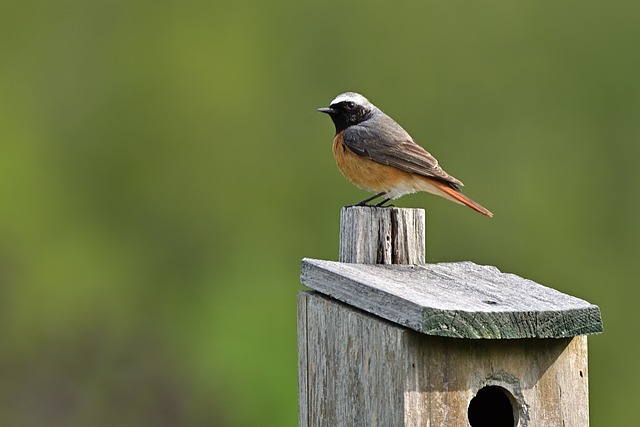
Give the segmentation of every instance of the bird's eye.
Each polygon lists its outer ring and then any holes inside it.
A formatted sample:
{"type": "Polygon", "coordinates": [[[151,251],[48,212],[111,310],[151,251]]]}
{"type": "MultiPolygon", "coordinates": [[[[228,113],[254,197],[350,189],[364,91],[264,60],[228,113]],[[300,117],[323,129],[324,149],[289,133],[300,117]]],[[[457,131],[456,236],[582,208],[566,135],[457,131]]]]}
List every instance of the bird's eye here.
{"type": "Polygon", "coordinates": [[[351,101],[348,101],[346,104],[347,109],[352,110],[356,107],[356,106],[355,102],[351,101]]]}

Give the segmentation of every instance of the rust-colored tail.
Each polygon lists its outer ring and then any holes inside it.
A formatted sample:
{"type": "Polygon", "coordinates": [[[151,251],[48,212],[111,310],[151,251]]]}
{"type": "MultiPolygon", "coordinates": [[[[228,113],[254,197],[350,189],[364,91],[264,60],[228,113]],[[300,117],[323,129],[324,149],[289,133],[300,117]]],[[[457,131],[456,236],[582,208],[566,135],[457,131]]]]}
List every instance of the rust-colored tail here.
{"type": "Polygon", "coordinates": [[[465,205],[478,212],[488,217],[493,217],[493,213],[488,210],[481,205],[477,203],[458,191],[446,184],[435,180],[430,180],[432,185],[434,185],[438,190],[442,192],[444,197],[461,204],[465,205]]]}

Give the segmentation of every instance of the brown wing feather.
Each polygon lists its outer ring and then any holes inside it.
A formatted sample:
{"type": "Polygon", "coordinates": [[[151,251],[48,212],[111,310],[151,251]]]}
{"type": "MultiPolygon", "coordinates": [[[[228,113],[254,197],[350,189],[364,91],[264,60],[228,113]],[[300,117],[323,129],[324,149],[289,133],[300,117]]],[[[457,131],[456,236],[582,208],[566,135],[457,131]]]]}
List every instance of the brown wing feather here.
{"type": "Polygon", "coordinates": [[[382,113],[377,119],[375,123],[364,122],[358,125],[350,127],[343,132],[343,140],[351,150],[357,154],[368,158],[379,163],[395,167],[404,171],[417,174],[446,183],[454,188],[462,187],[462,182],[445,172],[439,165],[437,160],[421,146],[415,143],[409,134],[392,119],[382,113]]]}

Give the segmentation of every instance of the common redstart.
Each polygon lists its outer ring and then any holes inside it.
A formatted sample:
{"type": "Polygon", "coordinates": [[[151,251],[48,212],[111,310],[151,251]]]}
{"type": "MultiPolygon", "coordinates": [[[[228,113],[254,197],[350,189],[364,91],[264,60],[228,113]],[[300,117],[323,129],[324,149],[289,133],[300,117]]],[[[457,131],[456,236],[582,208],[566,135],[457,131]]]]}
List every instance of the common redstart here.
{"type": "Polygon", "coordinates": [[[414,141],[411,137],[400,125],[361,95],[353,92],[347,92],[339,95],[331,102],[329,108],[319,108],[318,111],[328,114],[335,125],[336,133],[333,142],[333,152],[338,167],[344,176],[354,184],[363,189],[377,194],[358,203],[362,206],[375,199],[385,197],[382,201],[374,206],[382,206],[390,200],[409,194],[421,191],[428,192],[467,206],[484,215],[492,217],[492,213],[460,192],[462,182],[445,172],[432,155],[414,141]]]}

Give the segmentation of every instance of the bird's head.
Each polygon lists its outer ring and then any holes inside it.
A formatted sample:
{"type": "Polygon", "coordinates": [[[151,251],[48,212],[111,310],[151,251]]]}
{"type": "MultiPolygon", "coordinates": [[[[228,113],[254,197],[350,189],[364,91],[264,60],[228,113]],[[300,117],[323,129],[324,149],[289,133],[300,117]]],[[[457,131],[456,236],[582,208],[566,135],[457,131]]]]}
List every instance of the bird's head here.
{"type": "Polygon", "coordinates": [[[347,92],[339,95],[333,100],[327,108],[319,108],[318,111],[328,114],[336,126],[336,134],[350,126],[356,125],[370,118],[377,109],[376,107],[363,96],[354,92],[347,92]]]}

